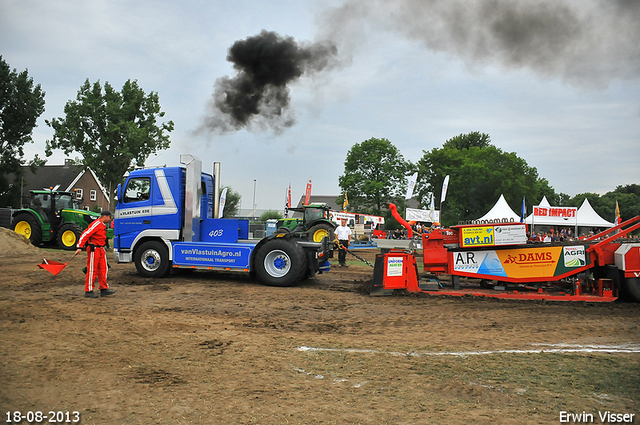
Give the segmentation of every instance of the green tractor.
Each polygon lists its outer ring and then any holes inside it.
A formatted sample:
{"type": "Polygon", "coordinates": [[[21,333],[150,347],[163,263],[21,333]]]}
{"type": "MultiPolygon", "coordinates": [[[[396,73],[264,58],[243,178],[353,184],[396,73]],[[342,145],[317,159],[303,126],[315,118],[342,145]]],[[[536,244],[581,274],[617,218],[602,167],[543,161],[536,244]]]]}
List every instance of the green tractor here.
{"type": "MultiPolygon", "coordinates": [[[[38,246],[42,243],[56,243],[64,249],[76,249],[77,242],[84,230],[95,220],[99,218],[100,214],[79,209],[73,193],[48,190],[30,191],[30,203],[29,208],[20,209],[13,213],[12,228],[16,233],[24,235],[33,245],[38,246]]],[[[113,234],[113,230],[108,228],[108,236],[113,234]]]]}
{"type": "Polygon", "coordinates": [[[300,233],[308,240],[316,242],[322,242],[323,238],[328,236],[330,241],[333,241],[335,228],[337,227],[330,219],[330,207],[325,203],[320,203],[302,206],[301,208],[289,208],[289,211],[296,211],[304,213],[302,218],[290,218],[280,219],[277,223],[277,233],[300,233]]]}

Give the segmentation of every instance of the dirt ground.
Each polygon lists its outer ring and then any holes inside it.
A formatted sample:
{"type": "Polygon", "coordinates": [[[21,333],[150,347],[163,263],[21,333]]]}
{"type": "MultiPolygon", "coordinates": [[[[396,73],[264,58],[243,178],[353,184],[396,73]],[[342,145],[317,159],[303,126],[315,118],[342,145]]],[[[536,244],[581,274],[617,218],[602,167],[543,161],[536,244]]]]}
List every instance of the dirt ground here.
{"type": "MultiPolygon", "coordinates": [[[[247,274],[197,272],[153,280],[138,276],[132,264],[113,264],[108,277],[116,296],[94,299],[83,298],[83,257],[74,259],[57,277],[35,266],[45,259],[67,262],[74,253],[32,247],[8,230],[0,228],[0,421],[7,422],[7,412],[78,412],[82,424],[561,424],[562,412],[594,415],[591,423],[603,423],[598,415],[607,412],[634,414],[632,423],[640,423],[640,304],[550,303],[428,296],[371,297],[362,292],[372,278],[372,269],[352,257],[348,268],[338,268],[291,288],[264,287],[250,280],[247,274]]],[[[376,251],[362,251],[358,254],[371,259],[376,251]]]]}

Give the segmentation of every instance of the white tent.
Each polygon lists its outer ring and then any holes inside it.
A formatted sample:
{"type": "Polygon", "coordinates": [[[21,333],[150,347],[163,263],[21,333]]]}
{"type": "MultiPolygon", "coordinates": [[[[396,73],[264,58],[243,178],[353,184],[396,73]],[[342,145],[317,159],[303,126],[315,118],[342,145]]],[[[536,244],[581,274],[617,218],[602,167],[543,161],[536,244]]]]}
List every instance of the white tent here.
{"type": "Polygon", "coordinates": [[[614,224],[605,220],[597,214],[589,203],[587,198],[585,198],[582,205],[578,210],[577,214],[578,222],[578,226],[583,227],[613,227],[614,224]]]}
{"type": "MultiPolygon", "coordinates": [[[[528,216],[525,220],[525,223],[531,225],[549,226],[586,227],[612,227],[613,224],[603,219],[595,212],[586,198],[585,198],[582,205],[577,211],[575,220],[571,219],[570,224],[568,219],[556,216],[538,217],[534,217],[533,213],[528,216]]],[[[550,208],[550,205],[546,197],[544,197],[537,206],[550,208]]]]}
{"type": "Polygon", "coordinates": [[[502,194],[496,203],[489,212],[482,217],[477,220],[499,220],[506,219],[518,222],[520,221],[520,215],[514,212],[510,207],[506,201],[502,194]]]}

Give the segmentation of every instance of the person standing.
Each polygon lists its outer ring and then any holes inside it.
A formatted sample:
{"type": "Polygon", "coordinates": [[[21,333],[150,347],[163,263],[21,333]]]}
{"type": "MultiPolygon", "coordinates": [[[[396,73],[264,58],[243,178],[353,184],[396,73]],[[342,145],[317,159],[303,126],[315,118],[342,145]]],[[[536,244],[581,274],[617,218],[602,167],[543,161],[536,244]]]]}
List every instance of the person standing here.
{"type": "Polygon", "coordinates": [[[109,289],[107,281],[107,269],[106,250],[108,241],[106,233],[107,225],[113,218],[112,213],[108,210],[104,210],[99,218],[94,221],[82,234],[79,239],[77,245],[76,255],[80,253],[86,244],[87,258],[87,268],[85,286],[85,297],[92,298],[97,298],[99,295],[93,291],[95,279],[98,278],[100,292],[100,296],[105,296],[114,295],[115,291],[109,289]]]}
{"type": "Polygon", "coordinates": [[[335,229],[335,235],[339,242],[341,246],[339,248],[338,255],[339,265],[343,267],[348,267],[346,264],[346,251],[349,245],[351,234],[351,229],[347,225],[347,219],[341,219],[341,225],[335,229]]]}

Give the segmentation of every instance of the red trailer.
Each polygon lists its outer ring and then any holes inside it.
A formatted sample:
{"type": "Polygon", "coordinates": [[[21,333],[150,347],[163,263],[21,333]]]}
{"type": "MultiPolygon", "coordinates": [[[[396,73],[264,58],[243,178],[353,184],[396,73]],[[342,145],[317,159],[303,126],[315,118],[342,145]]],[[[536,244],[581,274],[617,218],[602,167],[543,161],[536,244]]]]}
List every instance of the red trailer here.
{"type": "Polygon", "coordinates": [[[613,301],[622,296],[640,303],[640,240],[627,237],[630,233],[640,228],[640,215],[587,239],[569,242],[531,243],[526,238],[526,226],[522,223],[491,223],[453,226],[447,229],[438,229],[422,236],[423,274],[418,272],[416,255],[420,252],[414,245],[404,249],[389,249],[377,255],[371,292],[372,295],[385,294],[398,289],[432,294],[460,296],[469,295],[511,299],[539,299],[569,301],[613,301]],[[444,284],[443,275],[451,275],[444,284]]]}

